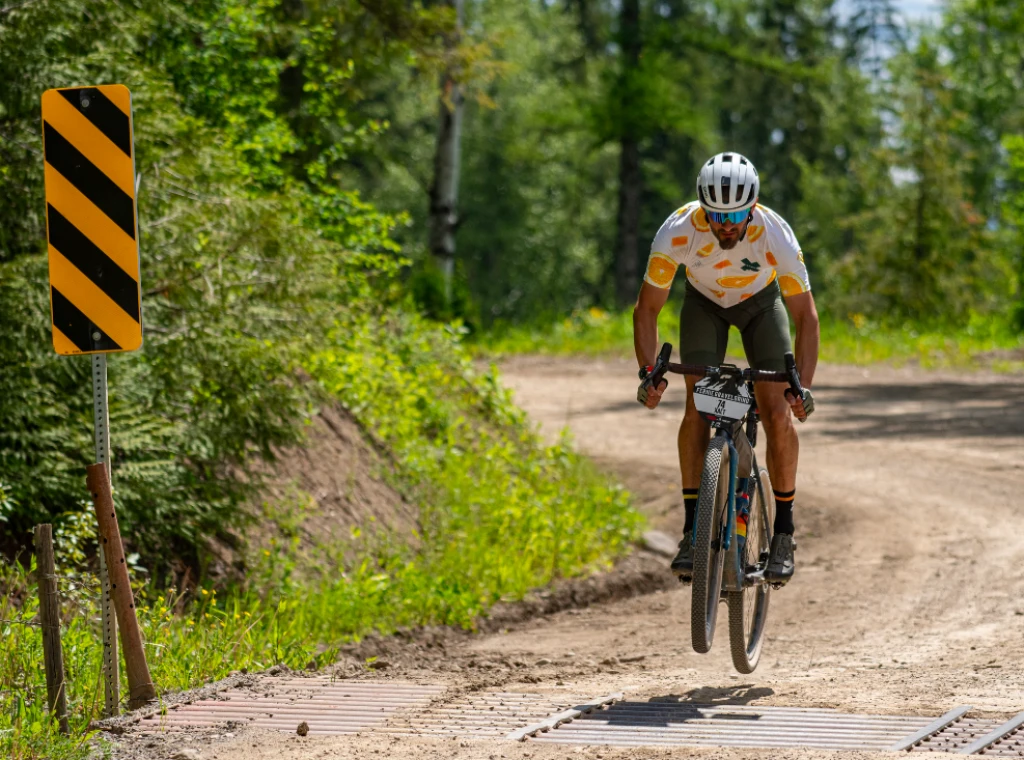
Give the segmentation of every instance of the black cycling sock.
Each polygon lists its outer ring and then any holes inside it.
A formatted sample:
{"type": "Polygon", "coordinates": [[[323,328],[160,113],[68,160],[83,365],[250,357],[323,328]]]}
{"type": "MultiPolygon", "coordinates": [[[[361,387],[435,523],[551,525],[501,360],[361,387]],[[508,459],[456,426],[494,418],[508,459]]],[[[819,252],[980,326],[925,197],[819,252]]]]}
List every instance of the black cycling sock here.
{"type": "Polygon", "coordinates": [[[795,530],[793,520],[793,507],[795,495],[795,489],[787,492],[782,492],[773,489],[776,506],[776,511],[774,520],[773,531],[776,534],[784,534],[793,535],[795,530]]]}
{"type": "Polygon", "coordinates": [[[685,518],[684,519],[684,533],[693,529],[696,508],[699,494],[699,488],[691,489],[682,489],[684,501],[685,518]]]}

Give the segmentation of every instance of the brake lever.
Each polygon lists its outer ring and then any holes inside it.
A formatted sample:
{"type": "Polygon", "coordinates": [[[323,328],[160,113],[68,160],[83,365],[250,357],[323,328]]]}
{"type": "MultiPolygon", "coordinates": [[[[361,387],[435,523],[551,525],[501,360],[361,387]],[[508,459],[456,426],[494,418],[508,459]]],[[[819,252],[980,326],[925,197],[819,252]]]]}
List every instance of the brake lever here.
{"type": "Polygon", "coordinates": [[[672,347],[670,343],[664,343],[650,373],[642,381],[637,393],[637,399],[639,403],[646,405],[648,391],[653,387],[655,388],[659,386],[667,371],[667,366],[670,360],[672,347]]]}
{"type": "MultiPolygon", "coordinates": [[[[804,396],[804,392],[800,380],[793,353],[787,352],[784,357],[786,369],[790,385],[788,392],[793,393],[795,398],[803,400],[804,396]]],[[[800,422],[806,421],[806,418],[800,422]]]]}

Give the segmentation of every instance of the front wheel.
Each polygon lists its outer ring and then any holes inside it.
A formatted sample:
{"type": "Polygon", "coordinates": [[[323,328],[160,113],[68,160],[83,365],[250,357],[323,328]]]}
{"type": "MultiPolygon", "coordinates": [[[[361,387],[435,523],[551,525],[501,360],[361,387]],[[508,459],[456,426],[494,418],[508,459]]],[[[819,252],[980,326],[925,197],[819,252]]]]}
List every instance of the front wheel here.
{"type": "MultiPolygon", "coordinates": [[[[753,672],[757,666],[763,645],[770,595],[770,584],[762,583],[728,593],[729,627],[730,645],[734,667],[741,673],[748,674],[753,672]]],[[[774,521],[775,503],[767,470],[760,468],[758,481],[751,480],[750,505],[746,540],[740,559],[745,573],[765,568],[770,547],[770,527],[774,521]]]]}
{"type": "Polygon", "coordinates": [[[729,463],[730,451],[725,436],[715,436],[709,443],[705,456],[694,528],[694,544],[691,610],[691,634],[694,651],[705,654],[710,650],[713,640],[721,591],[725,553],[722,549],[722,541],[725,534],[729,485],[729,463]]]}

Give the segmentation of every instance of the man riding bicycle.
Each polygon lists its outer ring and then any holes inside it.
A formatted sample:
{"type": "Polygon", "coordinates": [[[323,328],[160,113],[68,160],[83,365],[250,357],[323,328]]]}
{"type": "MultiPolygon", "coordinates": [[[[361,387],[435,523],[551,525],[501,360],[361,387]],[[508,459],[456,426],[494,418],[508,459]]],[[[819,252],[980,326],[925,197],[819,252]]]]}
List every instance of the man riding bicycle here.
{"type": "MultiPolygon", "coordinates": [[[[791,350],[787,306],[795,324],[797,369],[805,392],[801,399],[779,385],[759,383],[754,387],[758,411],[767,436],[767,466],[774,492],[776,509],[766,580],[780,585],[793,577],[795,548],[793,515],[799,444],[791,413],[803,422],[813,410],[812,384],[819,349],[819,322],[802,253],[792,229],[780,215],[758,204],[759,178],[751,161],[736,153],[720,153],[709,160],[698,173],[697,200],[679,209],[664,222],[655,238],[633,316],[635,351],[642,380],[653,369],[658,349],[657,317],[667,300],[677,269],[683,267],[686,279],[683,305],[680,316],[680,362],[687,364],[717,366],[724,362],[730,325],[739,328],[747,360],[754,369],[784,371],[784,355],[791,350]]],[[[691,579],[693,564],[692,534],[704,456],[711,427],[696,411],[692,389],[699,378],[687,376],[687,402],[678,440],[685,512],[684,535],[671,568],[684,580],[691,579]]],[[[668,384],[666,380],[640,396],[647,409],[656,408],[668,384]]]]}

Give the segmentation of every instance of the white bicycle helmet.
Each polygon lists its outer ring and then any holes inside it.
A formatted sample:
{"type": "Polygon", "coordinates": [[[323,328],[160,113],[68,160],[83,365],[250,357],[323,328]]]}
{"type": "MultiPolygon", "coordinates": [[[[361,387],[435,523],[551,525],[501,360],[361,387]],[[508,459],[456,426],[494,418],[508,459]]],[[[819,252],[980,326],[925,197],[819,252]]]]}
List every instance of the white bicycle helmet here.
{"type": "Polygon", "coordinates": [[[697,180],[697,193],[700,204],[708,211],[723,212],[732,212],[744,210],[753,207],[759,194],[759,178],[753,163],[739,153],[727,153],[716,154],[701,168],[697,180]]]}

